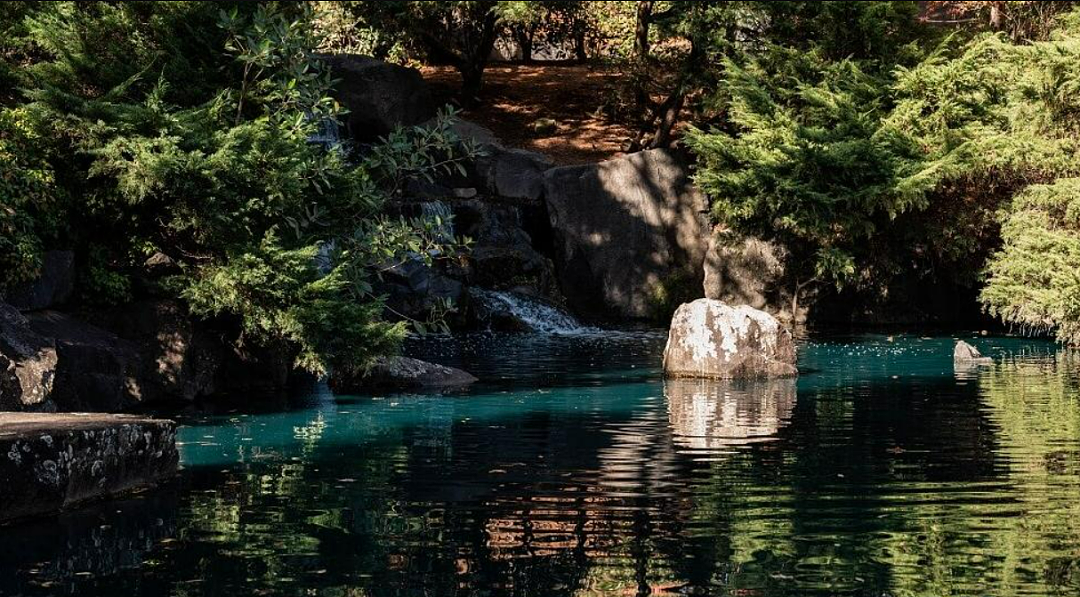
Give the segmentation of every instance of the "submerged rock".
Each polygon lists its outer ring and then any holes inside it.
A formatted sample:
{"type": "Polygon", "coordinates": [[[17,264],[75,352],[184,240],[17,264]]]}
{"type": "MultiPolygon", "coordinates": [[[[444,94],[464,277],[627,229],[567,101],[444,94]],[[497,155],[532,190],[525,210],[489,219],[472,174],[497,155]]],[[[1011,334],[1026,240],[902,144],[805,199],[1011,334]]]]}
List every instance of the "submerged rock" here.
{"type": "Polygon", "coordinates": [[[92,500],[154,485],[176,473],[179,454],[175,442],[175,422],[121,415],[0,413],[0,487],[0,523],[24,517],[51,513],[92,500]]]}
{"type": "Polygon", "coordinates": [[[964,341],[957,341],[954,350],[954,364],[960,366],[976,366],[989,365],[993,364],[993,358],[982,356],[978,349],[964,341]]]}
{"type": "Polygon", "coordinates": [[[676,311],[672,321],[664,354],[664,370],[666,376],[680,378],[742,379],[788,377],[797,375],[795,345],[791,335],[773,316],[748,306],[732,307],[715,299],[701,299],[681,305],[676,311]]]}
{"type": "Polygon", "coordinates": [[[31,328],[30,323],[17,309],[0,302],[0,411],[42,410],[48,411],[57,409],[51,399],[57,363],[57,351],[53,340],[37,333],[31,328]]]}
{"type": "Polygon", "coordinates": [[[575,312],[605,318],[642,318],[650,316],[657,289],[674,277],[688,278],[699,297],[703,278],[703,264],[709,237],[706,198],[691,184],[689,167],[674,152],[658,149],[645,151],[595,164],[553,168],[544,173],[544,189],[553,235],[557,269],[564,295],[575,312]]]}
{"type": "Polygon", "coordinates": [[[330,380],[331,387],[337,392],[404,391],[423,393],[433,393],[465,387],[477,381],[476,377],[462,370],[407,357],[380,357],[364,376],[333,375],[330,380]]]}

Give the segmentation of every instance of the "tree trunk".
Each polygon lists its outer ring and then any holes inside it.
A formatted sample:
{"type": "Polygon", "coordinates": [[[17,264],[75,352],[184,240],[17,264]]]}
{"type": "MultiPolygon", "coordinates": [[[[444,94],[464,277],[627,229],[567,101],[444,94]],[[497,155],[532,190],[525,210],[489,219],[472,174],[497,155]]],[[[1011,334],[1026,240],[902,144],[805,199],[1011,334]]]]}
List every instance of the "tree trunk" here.
{"type": "Polygon", "coordinates": [[[650,50],[649,43],[649,31],[655,2],[651,1],[638,1],[637,6],[634,40],[634,57],[640,61],[646,61],[650,50]]]}
{"type": "Polygon", "coordinates": [[[580,63],[584,63],[588,61],[587,49],[586,30],[584,26],[579,24],[580,25],[575,25],[574,34],[576,60],[580,63]]]}
{"type": "Polygon", "coordinates": [[[479,102],[479,97],[483,84],[483,67],[471,64],[461,69],[462,82],[461,95],[460,99],[462,106],[468,108],[475,107],[479,102]]]}
{"type": "Polygon", "coordinates": [[[479,36],[474,43],[470,43],[463,49],[462,58],[458,65],[458,69],[462,76],[462,86],[461,103],[463,107],[469,108],[478,105],[483,82],[483,73],[494,47],[497,36],[497,17],[494,12],[489,10],[484,17],[479,36]]]}
{"type": "Polygon", "coordinates": [[[702,44],[691,41],[691,50],[687,59],[683,66],[683,71],[678,80],[675,88],[658,111],[659,122],[656,133],[650,144],[651,148],[665,147],[670,144],[673,130],[675,125],[678,121],[688,92],[695,79],[704,58],[702,44]]]}
{"type": "Polygon", "coordinates": [[[665,102],[661,108],[660,121],[657,130],[650,144],[650,148],[660,148],[668,146],[671,141],[671,134],[675,124],[678,122],[679,115],[685,102],[686,92],[685,85],[680,83],[677,88],[665,102]]]}
{"type": "Polygon", "coordinates": [[[635,106],[640,115],[641,121],[638,134],[629,147],[630,151],[639,151],[644,145],[645,137],[654,120],[655,116],[652,112],[652,104],[647,85],[649,76],[649,33],[654,5],[654,1],[638,1],[637,6],[634,39],[634,60],[637,71],[634,75],[633,84],[633,91],[635,106]]]}
{"type": "Polygon", "coordinates": [[[1003,19],[1001,7],[996,3],[990,5],[990,25],[993,30],[997,31],[1001,29],[1003,19]]]}
{"type": "Polygon", "coordinates": [[[526,63],[532,62],[533,48],[533,31],[529,30],[524,27],[519,27],[515,32],[515,37],[522,54],[522,61],[526,63]]]}

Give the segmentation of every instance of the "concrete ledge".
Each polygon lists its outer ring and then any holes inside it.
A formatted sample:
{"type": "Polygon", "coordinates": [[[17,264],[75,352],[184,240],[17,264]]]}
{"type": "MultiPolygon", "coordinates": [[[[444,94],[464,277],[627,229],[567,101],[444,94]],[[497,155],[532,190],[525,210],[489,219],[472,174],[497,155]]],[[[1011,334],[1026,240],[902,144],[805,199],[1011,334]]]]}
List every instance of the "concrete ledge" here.
{"type": "Polygon", "coordinates": [[[152,486],[174,475],[178,464],[174,422],[129,415],[0,413],[0,524],[16,519],[55,512],[81,503],[152,486]]]}

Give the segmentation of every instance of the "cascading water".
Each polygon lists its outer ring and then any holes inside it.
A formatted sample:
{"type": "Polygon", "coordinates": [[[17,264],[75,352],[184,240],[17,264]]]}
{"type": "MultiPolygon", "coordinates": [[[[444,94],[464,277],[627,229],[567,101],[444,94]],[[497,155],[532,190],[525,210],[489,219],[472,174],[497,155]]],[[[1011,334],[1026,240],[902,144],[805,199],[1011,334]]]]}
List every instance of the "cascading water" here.
{"type": "Polygon", "coordinates": [[[316,268],[321,276],[328,275],[334,268],[333,255],[336,245],[335,241],[331,240],[319,245],[314,261],[316,268]]]}
{"type": "Polygon", "coordinates": [[[526,325],[534,332],[557,335],[576,335],[598,333],[600,329],[583,325],[572,316],[547,303],[519,294],[487,290],[474,290],[474,297],[483,303],[485,309],[491,312],[504,312],[526,325]]]}
{"type": "Polygon", "coordinates": [[[340,124],[335,118],[329,117],[324,117],[319,119],[316,129],[306,140],[310,143],[319,145],[328,151],[336,151],[346,155],[348,154],[349,145],[347,140],[342,138],[340,124]]]}
{"type": "Polygon", "coordinates": [[[445,203],[441,201],[430,201],[421,203],[421,213],[425,219],[433,219],[438,218],[439,222],[438,235],[440,240],[444,242],[450,242],[454,239],[453,216],[451,208],[445,203]]]}

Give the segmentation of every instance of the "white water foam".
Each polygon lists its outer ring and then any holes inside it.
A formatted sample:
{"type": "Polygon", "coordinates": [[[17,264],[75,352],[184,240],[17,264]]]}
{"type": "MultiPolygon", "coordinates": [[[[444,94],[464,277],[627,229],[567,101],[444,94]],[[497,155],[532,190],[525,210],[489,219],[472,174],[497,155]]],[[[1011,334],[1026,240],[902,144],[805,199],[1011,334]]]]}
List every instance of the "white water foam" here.
{"type": "Polygon", "coordinates": [[[601,329],[583,325],[569,314],[545,302],[514,293],[486,290],[478,290],[477,295],[488,304],[489,308],[506,311],[527,325],[533,331],[537,333],[556,335],[588,335],[602,333],[601,329]]]}

